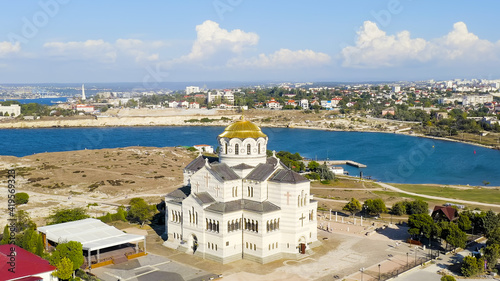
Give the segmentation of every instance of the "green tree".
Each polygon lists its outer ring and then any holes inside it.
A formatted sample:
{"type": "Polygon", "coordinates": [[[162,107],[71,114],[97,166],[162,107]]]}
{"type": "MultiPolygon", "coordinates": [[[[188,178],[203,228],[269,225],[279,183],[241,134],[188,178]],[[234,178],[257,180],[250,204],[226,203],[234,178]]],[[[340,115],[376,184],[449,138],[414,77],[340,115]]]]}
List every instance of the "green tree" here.
{"type": "Polygon", "coordinates": [[[36,247],[35,253],[36,255],[41,257],[43,254],[45,249],[42,235],[38,235],[38,237],[36,247]]]}
{"type": "Polygon", "coordinates": [[[472,277],[477,275],[483,272],[483,267],[484,261],[481,259],[477,259],[476,257],[470,256],[465,256],[462,263],[461,270],[462,274],[466,277],[472,277]]]}
{"type": "Polygon", "coordinates": [[[413,202],[405,201],[407,214],[409,215],[416,214],[428,214],[428,204],[424,201],[420,199],[415,199],[417,200],[411,201],[413,202]]]}
{"type": "Polygon", "coordinates": [[[434,222],[430,215],[426,214],[414,214],[409,216],[408,221],[409,231],[408,229],[409,234],[415,237],[422,235],[430,239],[435,231],[436,227],[434,222]]]}
{"type": "Polygon", "coordinates": [[[65,209],[60,209],[56,210],[53,214],[49,216],[49,225],[53,224],[57,224],[67,222],[79,220],[84,219],[89,217],[86,213],[85,209],[80,207],[81,208],[65,209]]]}
{"type": "Polygon", "coordinates": [[[7,223],[4,228],[2,240],[0,241],[0,245],[8,244],[10,240],[10,233],[9,226],[7,223]]]}
{"type": "Polygon", "coordinates": [[[342,210],[347,211],[351,213],[351,215],[353,215],[361,210],[361,204],[357,199],[353,198],[351,198],[351,199],[342,209],[342,210]]]}
{"type": "Polygon", "coordinates": [[[63,280],[67,280],[71,278],[74,271],[74,269],[73,271],[74,266],[72,262],[69,258],[64,257],[54,266],[58,267],[56,271],[52,273],[52,275],[58,278],[63,280]]]}
{"type": "Polygon", "coordinates": [[[397,202],[392,206],[391,210],[391,214],[399,216],[406,214],[406,210],[405,203],[402,201],[398,202],[397,202]]]}
{"type": "Polygon", "coordinates": [[[367,199],[364,204],[363,207],[370,215],[380,215],[378,214],[383,213],[387,212],[387,209],[383,200],[379,198],[375,199],[367,199]]]}
{"type": "Polygon", "coordinates": [[[308,169],[313,172],[316,171],[316,170],[319,166],[320,164],[318,162],[314,161],[310,161],[307,166],[308,169]]]}
{"type": "Polygon", "coordinates": [[[490,270],[496,269],[495,268],[498,263],[498,259],[500,259],[500,244],[491,244],[484,248],[484,257],[487,261],[487,268],[490,270]]]}
{"type": "Polygon", "coordinates": [[[15,203],[16,205],[27,204],[29,200],[29,195],[27,193],[21,192],[15,194],[15,203]]]}
{"type": "Polygon", "coordinates": [[[26,230],[25,230],[22,237],[21,247],[26,250],[32,253],[36,253],[36,251],[37,243],[39,239],[39,235],[37,231],[34,229],[30,228],[26,230]]]}
{"type": "Polygon", "coordinates": [[[31,219],[27,211],[22,210],[18,210],[16,213],[15,218],[15,222],[16,230],[18,233],[23,231],[29,228],[36,229],[36,225],[31,219]]]}
{"type": "Polygon", "coordinates": [[[443,281],[456,281],[455,277],[450,275],[445,275],[443,276],[442,276],[440,280],[443,281]]]}
{"type": "Polygon", "coordinates": [[[459,219],[457,220],[457,224],[459,228],[463,231],[465,231],[470,230],[472,226],[469,217],[465,215],[460,215],[459,219]]]}
{"type": "Polygon", "coordinates": [[[130,209],[128,212],[127,219],[130,221],[137,222],[141,224],[141,226],[148,220],[150,219],[152,214],[151,209],[147,203],[141,198],[134,198],[130,200],[130,209]]]}
{"type": "Polygon", "coordinates": [[[486,235],[488,235],[488,233],[492,231],[498,227],[500,227],[500,219],[492,210],[488,210],[490,211],[487,211],[483,219],[484,230],[486,235]]]}
{"type": "Polygon", "coordinates": [[[317,167],[316,171],[320,176],[320,178],[326,181],[329,181],[335,179],[335,175],[333,173],[328,167],[326,164],[323,164],[317,167]]]}
{"type": "Polygon", "coordinates": [[[439,223],[439,225],[441,229],[441,233],[440,237],[446,241],[448,243],[454,247],[457,248],[457,247],[464,248],[466,244],[467,239],[467,235],[454,223],[446,222],[447,221],[443,221],[439,223]]]}
{"type": "Polygon", "coordinates": [[[487,243],[487,245],[500,244],[500,227],[498,227],[492,231],[491,231],[485,236],[488,238],[487,243]]]}
{"type": "Polygon", "coordinates": [[[82,247],[82,243],[74,241],[70,241],[65,243],[61,243],[57,245],[55,250],[52,254],[49,259],[50,264],[56,266],[63,258],[67,258],[71,261],[73,266],[72,269],[73,271],[79,268],[83,264],[84,260],[82,247]]]}

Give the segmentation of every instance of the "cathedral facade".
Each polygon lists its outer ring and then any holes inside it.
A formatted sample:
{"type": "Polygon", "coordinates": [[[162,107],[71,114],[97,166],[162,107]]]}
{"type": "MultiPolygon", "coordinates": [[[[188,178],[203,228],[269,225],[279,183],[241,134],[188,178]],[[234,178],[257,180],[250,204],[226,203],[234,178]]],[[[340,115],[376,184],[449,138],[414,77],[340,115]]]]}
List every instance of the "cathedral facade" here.
{"type": "Polygon", "coordinates": [[[274,154],[270,157],[266,156],[268,138],[257,125],[242,118],[229,126],[218,137],[219,153],[217,158],[199,156],[184,168],[184,186],[166,195],[166,230],[168,237],[165,246],[223,263],[227,263],[241,259],[246,259],[264,263],[283,258],[297,258],[317,243],[317,222],[316,218],[317,204],[310,193],[310,180],[284,166],[274,154]]]}

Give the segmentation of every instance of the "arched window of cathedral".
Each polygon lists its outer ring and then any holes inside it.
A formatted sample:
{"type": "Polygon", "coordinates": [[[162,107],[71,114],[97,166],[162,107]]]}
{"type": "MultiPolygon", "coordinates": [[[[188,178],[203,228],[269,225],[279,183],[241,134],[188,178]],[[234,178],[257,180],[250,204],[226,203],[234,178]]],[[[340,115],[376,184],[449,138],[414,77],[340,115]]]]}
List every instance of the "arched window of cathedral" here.
{"type": "Polygon", "coordinates": [[[209,228],[209,222],[207,218],[206,220],[206,230],[210,229],[209,228]]]}
{"type": "Polygon", "coordinates": [[[239,155],[239,145],[237,144],[235,144],[235,155],[239,155]]]}
{"type": "Polygon", "coordinates": [[[297,204],[298,202],[298,207],[300,207],[300,203],[301,199],[300,200],[300,195],[298,195],[298,199],[297,204]]]}
{"type": "Polygon", "coordinates": [[[226,142],[225,144],[225,149],[224,150],[226,155],[228,152],[228,146],[226,142]]]}
{"type": "Polygon", "coordinates": [[[255,188],[251,187],[251,197],[255,196],[254,195],[254,191],[253,193],[254,189],[255,188]]]}
{"type": "Polygon", "coordinates": [[[219,221],[217,221],[216,228],[216,232],[219,233],[219,221]]]}
{"type": "Polygon", "coordinates": [[[238,195],[237,191],[238,189],[238,187],[234,187],[235,191],[235,197],[239,196],[238,195]]]}
{"type": "Polygon", "coordinates": [[[249,143],[247,146],[247,154],[250,155],[251,153],[251,146],[249,143]]]}
{"type": "Polygon", "coordinates": [[[262,144],[258,143],[258,154],[262,153],[261,152],[261,145],[262,144]]]}
{"type": "Polygon", "coordinates": [[[192,223],[191,210],[189,210],[189,217],[190,221],[188,222],[192,223]]]}
{"type": "Polygon", "coordinates": [[[278,217],[277,224],[277,229],[279,229],[279,225],[280,219],[278,217]]]}
{"type": "Polygon", "coordinates": [[[256,221],[255,226],[255,230],[258,234],[258,221],[256,221]]]}
{"type": "Polygon", "coordinates": [[[269,232],[270,231],[269,222],[268,220],[266,226],[266,231],[269,232]]]}
{"type": "Polygon", "coordinates": [[[198,214],[199,213],[195,212],[195,222],[197,226],[198,224],[198,214]]]}

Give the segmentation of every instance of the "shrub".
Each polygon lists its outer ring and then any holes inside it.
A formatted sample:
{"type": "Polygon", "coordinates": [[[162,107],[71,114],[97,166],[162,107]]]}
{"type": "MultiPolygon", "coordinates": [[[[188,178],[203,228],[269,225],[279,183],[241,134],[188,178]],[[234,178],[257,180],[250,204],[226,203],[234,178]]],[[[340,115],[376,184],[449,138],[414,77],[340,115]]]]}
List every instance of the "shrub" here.
{"type": "Polygon", "coordinates": [[[22,192],[20,193],[16,193],[15,196],[15,203],[16,205],[27,204],[29,200],[29,195],[26,193],[22,192]]]}

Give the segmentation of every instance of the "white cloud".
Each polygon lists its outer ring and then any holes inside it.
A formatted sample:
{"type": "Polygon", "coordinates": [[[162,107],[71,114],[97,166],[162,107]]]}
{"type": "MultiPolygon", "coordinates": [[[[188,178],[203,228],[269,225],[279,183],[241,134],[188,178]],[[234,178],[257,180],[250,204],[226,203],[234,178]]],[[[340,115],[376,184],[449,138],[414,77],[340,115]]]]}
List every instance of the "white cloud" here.
{"type": "Polygon", "coordinates": [[[310,50],[300,50],[294,51],[287,49],[281,49],[269,55],[261,54],[258,57],[247,59],[236,58],[228,62],[228,66],[235,67],[248,67],[246,66],[264,68],[282,68],[294,66],[299,67],[304,67],[321,65],[329,63],[331,58],[327,54],[310,50]]]}
{"type": "Polygon", "coordinates": [[[357,32],[358,36],[355,46],[349,46],[344,48],[341,53],[344,59],[343,66],[352,67],[365,67],[367,68],[385,66],[394,66],[399,64],[404,61],[411,60],[425,60],[427,58],[423,52],[427,46],[428,42],[421,38],[411,39],[409,31],[403,31],[395,35],[388,35],[383,31],[379,29],[375,23],[369,21],[365,21],[363,27],[357,32]]]}
{"type": "Polygon", "coordinates": [[[219,23],[208,20],[197,26],[196,25],[197,37],[189,54],[180,58],[181,61],[203,60],[209,58],[219,52],[224,51],[228,51],[232,53],[240,53],[248,46],[252,46],[257,44],[259,40],[259,36],[255,33],[249,32],[245,32],[239,29],[237,29],[230,31],[220,28],[219,23]]]}
{"type": "Polygon", "coordinates": [[[17,53],[19,53],[21,49],[20,44],[20,42],[15,42],[17,43],[13,44],[11,42],[3,41],[5,42],[0,42],[0,58],[4,57],[10,54],[17,53]]]}
{"type": "Polygon", "coordinates": [[[485,61],[498,60],[498,55],[500,52],[500,43],[493,43],[487,40],[482,40],[476,35],[468,31],[466,24],[462,22],[455,23],[452,31],[442,37],[429,40],[419,38],[411,39],[409,31],[402,31],[395,35],[388,35],[383,31],[379,29],[375,23],[366,21],[357,33],[358,37],[355,45],[346,47],[340,52],[343,59],[342,65],[346,67],[371,68],[388,67],[400,66],[406,63],[423,62],[445,63],[466,62],[473,63],[485,61]]]}
{"type": "Polygon", "coordinates": [[[112,44],[108,43],[103,40],[88,40],[83,42],[49,42],[44,44],[44,48],[48,50],[49,55],[57,57],[79,60],[95,59],[100,62],[107,63],[114,62],[117,56],[116,51],[112,44]]]}
{"type": "Polygon", "coordinates": [[[152,51],[168,45],[167,43],[160,41],[146,42],[136,39],[119,39],[112,43],[101,40],[90,40],[78,42],[49,42],[44,44],[44,48],[48,51],[49,55],[67,59],[82,59],[87,60],[91,59],[103,63],[114,63],[119,58],[124,57],[126,58],[131,57],[138,63],[142,62],[155,61],[159,60],[159,54],[152,51]]]}
{"type": "Polygon", "coordinates": [[[497,55],[500,50],[500,46],[489,41],[480,39],[477,35],[469,32],[465,23],[461,22],[456,22],[453,27],[453,30],[443,37],[433,41],[432,48],[434,55],[449,60],[463,59],[475,61],[482,61],[488,59],[498,59],[497,55]]]}

